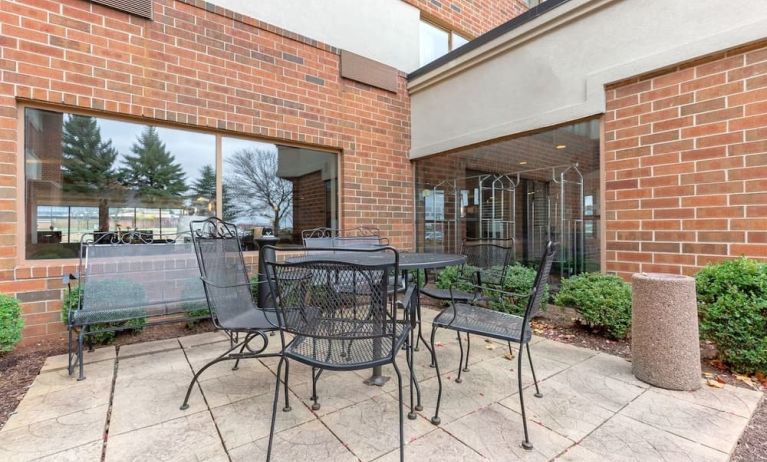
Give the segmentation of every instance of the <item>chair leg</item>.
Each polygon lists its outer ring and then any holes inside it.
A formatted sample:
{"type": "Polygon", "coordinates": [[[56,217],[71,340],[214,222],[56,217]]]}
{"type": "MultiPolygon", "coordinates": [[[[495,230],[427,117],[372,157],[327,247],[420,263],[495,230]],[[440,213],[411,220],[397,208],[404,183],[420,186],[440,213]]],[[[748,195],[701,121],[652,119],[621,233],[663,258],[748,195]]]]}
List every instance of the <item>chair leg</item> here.
{"type": "Polygon", "coordinates": [[[510,342],[509,340],[508,345],[510,357],[511,358],[513,358],[513,349],[511,344],[511,340],[510,342]]]}
{"type": "Polygon", "coordinates": [[[77,380],[81,381],[85,379],[84,372],[84,350],[83,352],[84,339],[86,332],[86,328],[84,325],[79,332],[78,341],[77,354],[79,365],[79,376],[77,380]]]}
{"type": "Polygon", "coordinates": [[[455,380],[456,383],[462,383],[462,379],[461,377],[464,354],[463,348],[462,339],[460,335],[460,332],[456,331],[458,341],[460,349],[460,357],[459,362],[458,375],[456,379],[455,380]]]}
{"type": "MultiPolygon", "coordinates": [[[[242,355],[247,345],[249,340],[252,338],[250,334],[246,335],[246,336],[241,348],[240,349],[238,353],[238,354],[242,355]]],[[[238,370],[240,358],[238,358],[235,362],[234,366],[232,368],[233,372],[234,371],[238,370]]]]}
{"type": "Polygon", "coordinates": [[[181,410],[185,410],[189,408],[188,400],[189,400],[194,384],[197,383],[199,376],[207,369],[213,365],[219,362],[226,360],[228,355],[239,346],[236,344],[228,350],[219,356],[205,365],[194,375],[192,380],[189,385],[183,402],[180,408],[181,410]]]}
{"type": "Polygon", "coordinates": [[[285,403],[285,407],[283,408],[283,412],[290,412],[292,409],[289,402],[289,388],[288,384],[289,376],[289,360],[286,359],[285,364],[285,378],[284,383],[285,403]]]}
{"type": "Polygon", "coordinates": [[[398,382],[399,412],[399,424],[400,446],[400,462],[404,462],[404,421],[403,416],[404,412],[403,405],[403,401],[402,378],[401,373],[396,363],[396,361],[392,361],[392,364],[396,373],[398,382]]]}
{"type": "Polygon", "coordinates": [[[523,423],[524,439],[521,445],[524,449],[528,450],[532,450],[533,446],[530,442],[528,432],[526,416],[524,403],[522,381],[522,356],[521,351],[518,355],[518,364],[517,369],[518,387],[520,402],[521,411],[523,423]]]}
{"type": "Polygon", "coordinates": [[[528,358],[531,369],[531,371],[534,381],[536,392],[534,396],[537,398],[542,398],[543,396],[541,392],[540,391],[537,379],[535,373],[529,345],[529,343],[526,344],[527,354],[528,358]]]}
{"type": "MultiPolygon", "coordinates": [[[[414,351],[419,351],[420,340],[421,342],[422,338],[425,345],[426,343],[425,339],[423,339],[422,328],[422,317],[420,301],[420,291],[416,300],[416,307],[418,328],[418,332],[415,345],[414,351]]],[[[416,286],[416,290],[420,290],[417,288],[416,286]]]]}
{"type": "Polygon", "coordinates": [[[272,416],[266,460],[268,462],[270,461],[275,427],[277,404],[279,400],[280,378],[283,362],[286,361],[285,357],[281,357],[278,366],[276,376],[276,381],[274,398],[272,412],[272,416]]]}
{"type": "Polygon", "coordinates": [[[431,336],[431,347],[433,352],[433,362],[437,373],[438,389],[437,401],[435,413],[431,420],[432,424],[436,425],[440,424],[441,420],[438,415],[441,401],[442,391],[442,383],[437,360],[436,355],[435,343],[434,343],[437,327],[433,325],[431,336]]]}
{"type": "MultiPolygon", "coordinates": [[[[413,351],[412,347],[413,337],[413,333],[412,330],[405,346],[406,348],[406,357],[408,368],[409,373],[410,397],[410,410],[408,414],[408,419],[413,420],[417,418],[414,407],[414,389],[417,382],[415,379],[413,369],[413,351]]],[[[420,402],[420,395],[419,397],[419,404],[420,402]]]]}
{"type": "Polygon", "coordinates": [[[464,372],[469,372],[468,364],[469,364],[470,344],[470,335],[467,331],[467,345],[466,356],[465,365],[463,369],[464,372]]]}
{"type": "Polygon", "coordinates": [[[72,332],[73,328],[69,325],[68,332],[68,347],[67,351],[68,359],[68,366],[67,370],[70,377],[73,373],[72,354],[72,332]]]}
{"type": "Polygon", "coordinates": [[[317,411],[322,407],[318,401],[317,391],[316,387],[318,378],[322,371],[322,369],[317,369],[316,367],[312,367],[312,395],[310,399],[315,402],[311,405],[311,409],[317,411]]]}

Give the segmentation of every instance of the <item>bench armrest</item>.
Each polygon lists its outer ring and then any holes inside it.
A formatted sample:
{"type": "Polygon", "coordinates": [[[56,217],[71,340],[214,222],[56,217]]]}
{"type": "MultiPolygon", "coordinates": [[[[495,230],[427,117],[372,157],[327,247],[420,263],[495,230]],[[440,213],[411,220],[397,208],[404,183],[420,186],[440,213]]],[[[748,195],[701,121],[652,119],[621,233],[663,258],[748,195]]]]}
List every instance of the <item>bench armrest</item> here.
{"type": "Polygon", "coordinates": [[[251,287],[251,283],[250,282],[235,284],[227,285],[223,285],[217,284],[203,277],[199,278],[202,280],[204,284],[217,288],[222,289],[224,289],[242,287],[246,287],[250,288],[251,287]]]}

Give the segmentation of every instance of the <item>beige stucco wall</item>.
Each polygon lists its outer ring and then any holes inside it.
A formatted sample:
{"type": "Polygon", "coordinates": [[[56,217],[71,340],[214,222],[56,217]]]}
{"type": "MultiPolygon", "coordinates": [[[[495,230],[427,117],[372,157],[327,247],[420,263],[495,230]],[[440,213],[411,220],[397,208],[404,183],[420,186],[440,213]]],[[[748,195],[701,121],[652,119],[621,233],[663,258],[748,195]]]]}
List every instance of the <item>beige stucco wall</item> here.
{"type": "Polygon", "coordinates": [[[342,49],[348,50],[407,72],[414,70],[419,64],[419,27],[420,13],[418,9],[399,0],[206,0],[212,3],[290,31],[342,49]]]}
{"type": "Polygon", "coordinates": [[[546,14],[443,66],[410,82],[412,114],[412,159],[483,141],[562,123],[605,112],[604,84],[613,82],[766,37],[767,33],[767,0],[571,0],[546,14]]]}

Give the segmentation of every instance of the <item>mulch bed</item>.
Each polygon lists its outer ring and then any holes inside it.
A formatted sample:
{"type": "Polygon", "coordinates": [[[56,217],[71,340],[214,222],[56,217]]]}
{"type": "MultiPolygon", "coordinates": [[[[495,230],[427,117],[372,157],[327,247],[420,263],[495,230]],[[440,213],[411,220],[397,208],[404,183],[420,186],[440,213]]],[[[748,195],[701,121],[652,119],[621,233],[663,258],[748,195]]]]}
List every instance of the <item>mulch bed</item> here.
{"type": "MultiPolygon", "coordinates": [[[[10,353],[0,356],[0,429],[4,426],[6,422],[24,396],[42,367],[47,357],[66,353],[67,349],[65,342],[61,341],[49,341],[18,348],[10,353]]],[[[117,346],[166,339],[212,331],[213,327],[209,320],[190,327],[182,323],[167,324],[148,327],[140,333],[125,332],[119,333],[112,344],[117,346]]]]}

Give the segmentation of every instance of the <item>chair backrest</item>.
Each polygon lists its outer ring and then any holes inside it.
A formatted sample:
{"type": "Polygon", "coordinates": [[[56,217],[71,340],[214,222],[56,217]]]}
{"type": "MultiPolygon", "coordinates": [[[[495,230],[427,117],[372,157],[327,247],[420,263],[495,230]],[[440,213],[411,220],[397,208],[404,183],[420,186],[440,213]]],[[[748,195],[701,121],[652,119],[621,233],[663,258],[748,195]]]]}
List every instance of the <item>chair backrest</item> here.
{"type": "Polygon", "coordinates": [[[524,316],[525,324],[537,314],[543,301],[542,299],[545,292],[544,287],[548,282],[551,269],[559,244],[548,240],[539,266],[538,270],[531,294],[528,301],[524,316]]]}
{"type": "Polygon", "coordinates": [[[249,278],[242,254],[239,236],[235,225],[212,217],[205,220],[193,221],[190,225],[194,247],[207,301],[216,325],[220,327],[249,310],[259,309],[253,301],[249,278]]]}
{"type": "Polygon", "coordinates": [[[305,247],[317,249],[322,248],[328,249],[343,248],[371,248],[385,246],[388,240],[381,238],[378,228],[364,226],[345,230],[323,227],[302,231],[302,236],[305,247]]]}
{"type": "MultiPolygon", "coordinates": [[[[291,333],[316,339],[335,340],[351,339],[394,338],[398,322],[391,286],[398,284],[399,256],[396,250],[390,247],[374,249],[349,249],[339,253],[328,253],[326,249],[279,249],[267,246],[264,255],[271,256],[265,263],[272,295],[275,300],[281,328],[291,333]]],[[[392,354],[391,343],[385,341],[381,356],[376,359],[392,354]]]]}
{"type": "Polygon", "coordinates": [[[84,235],[81,241],[79,306],[82,310],[106,312],[103,319],[113,321],[138,317],[168,315],[205,308],[205,298],[192,246],[181,234],[174,240],[169,239],[156,243],[142,234],[133,233],[111,234],[98,233],[91,235],[84,235]]]}
{"type": "Polygon", "coordinates": [[[467,240],[463,242],[462,252],[467,258],[465,267],[472,267],[481,269],[482,279],[481,283],[488,283],[498,285],[502,285],[508,268],[512,261],[513,247],[514,247],[512,238],[507,240],[467,240]]]}

